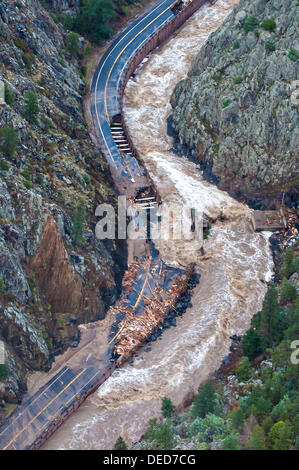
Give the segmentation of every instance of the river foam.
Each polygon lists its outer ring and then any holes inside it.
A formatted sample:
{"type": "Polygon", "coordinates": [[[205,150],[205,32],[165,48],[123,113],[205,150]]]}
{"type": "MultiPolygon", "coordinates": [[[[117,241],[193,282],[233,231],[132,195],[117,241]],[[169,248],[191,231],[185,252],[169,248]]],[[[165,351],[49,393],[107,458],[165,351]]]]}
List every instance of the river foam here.
{"type": "Polygon", "coordinates": [[[153,178],[164,202],[183,201],[213,217],[223,211],[225,219],[214,224],[209,237],[205,242],[205,255],[191,249],[188,243],[160,243],[159,247],[162,258],[171,263],[184,265],[194,260],[201,275],[200,283],[194,290],[192,305],[177,321],[177,326],[166,330],[158,341],[142,348],[133,362],[116,371],[62,426],[45,445],[44,449],[111,449],[120,434],[129,444],[140,439],[146,428],[149,419],[160,414],[162,396],[169,396],[178,407],[182,407],[196,391],[198,387],[220,364],[223,357],[228,353],[232,334],[242,334],[249,327],[251,316],[261,308],[266,289],[261,280],[268,280],[272,273],[273,264],[268,242],[268,234],[253,233],[250,222],[250,209],[213,185],[204,181],[194,164],[170,152],[173,142],[167,134],[167,118],[171,110],[169,100],[173,87],[187,72],[193,55],[211,32],[217,28],[238,2],[234,0],[220,0],[212,6],[205,5],[169,40],[157,50],[141,65],[135,78],[129,82],[125,94],[125,118],[133,140],[153,178]]]}

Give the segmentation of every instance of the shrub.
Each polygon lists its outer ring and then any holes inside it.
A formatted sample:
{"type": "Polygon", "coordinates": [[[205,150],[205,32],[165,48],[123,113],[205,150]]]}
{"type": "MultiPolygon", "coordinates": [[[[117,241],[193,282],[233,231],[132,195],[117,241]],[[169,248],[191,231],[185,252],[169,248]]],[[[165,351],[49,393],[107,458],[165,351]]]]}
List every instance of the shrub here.
{"type": "Polygon", "coordinates": [[[285,252],[284,257],[284,261],[282,267],[281,267],[279,272],[281,277],[283,278],[284,277],[289,278],[291,274],[295,273],[295,265],[294,252],[292,248],[288,248],[285,252]]]}
{"type": "Polygon", "coordinates": [[[24,99],[25,107],[24,116],[27,121],[31,124],[35,124],[34,125],[38,123],[37,118],[39,111],[38,97],[36,92],[34,91],[29,91],[25,93],[24,99]]]}
{"type": "Polygon", "coordinates": [[[288,58],[293,61],[297,61],[299,57],[299,52],[293,48],[290,48],[288,54],[288,58]]]}
{"type": "Polygon", "coordinates": [[[5,127],[5,128],[0,129],[0,149],[4,156],[13,156],[16,150],[19,141],[18,134],[15,130],[9,127],[5,127]]]}
{"type": "Polygon", "coordinates": [[[221,438],[221,437],[225,430],[225,424],[224,419],[220,417],[213,414],[207,414],[206,418],[201,418],[197,417],[191,425],[190,424],[189,433],[190,437],[197,436],[195,435],[200,434],[200,439],[206,440],[215,439],[221,438]]]}
{"type": "Polygon", "coordinates": [[[275,43],[269,40],[268,39],[265,43],[265,47],[267,51],[272,52],[276,50],[276,48],[275,43]]]}
{"type": "Polygon", "coordinates": [[[89,185],[91,183],[91,179],[89,175],[88,174],[84,174],[83,177],[86,184],[89,185]]]}
{"type": "Polygon", "coordinates": [[[259,22],[257,18],[253,16],[247,16],[244,22],[244,23],[243,27],[246,32],[254,31],[259,25],[259,22]]]}
{"type": "Polygon", "coordinates": [[[229,100],[225,99],[224,99],[222,103],[224,108],[228,106],[230,102],[229,100]]]}
{"type": "Polygon", "coordinates": [[[31,71],[33,64],[34,66],[35,61],[35,57],[32,53],[28,52],[30,53],[24,53],[22,57],[23,60],[28,71],[31,71]]]}
{"type": "Polygon", "coordinates": [[[5,82],[4,88],[5,86],[5,102],[9,105],[11,106],[12,105],[14,101],[14,97],[10,90],[10,89],[6,83],[5,82]]]}
{"type": "Polygon", "coordinates": [[[271,427],[268,437],[270,446],[271,449],[276,450],[286,450],[290,447],[291,443],[291,428],[289,424],[282,421],[280,421],[276,423],[271,427]]]}
{"type": "Polygon", "coordinates": [[[256,425],[253,429],[249,436],[249,438],[246,444],[246,449],[249,450],[264,450],[266,449],[265,438],[265,434],[262,428],[258,425],[256,425]]]}
{"type": "Polygon", "coordinates": [[[5,364],[0,364],[0,380],[5,380],[7,378],[9,371],[9,369],[7,365],[5,364]]]}
{"type": "Polygon", "coordinates": [[[163,417],[168,418],[173,414],[175,409],[173,404],[169,398],[165,397],[162,400],[162,405],[161,409],[163,417]]]}
{"type": "Polygon", "coordinates": [[[280,292],[280,297],[283,302],[292,301],[294,301],[295,300],[297,296],[297,292],[295,286],[284,277],[282,281],[280,292]]]}
{"type": "Polygon", "coordinates": [[[240,76],[238,76],[234,78],[234,83],[236,84],[240,84],[243,80],[244,79],[240,76]]]}
{"type": "Polygon", "coordinates": [[[203,418],[209,413],[213,413],[217,404],[216,400],[216,396],[212,382],[209,379],[200,389],[194,400],[192,408],[192,414],[194,418],[199,417],[203,418]]]}
{"type": "Polygon", "coordinates": [[[250,328],[246,333],[243,338],[242,343],[242,348],[244,355],[248,357],[250,361],[251,360],[255,359],[258,355],[262,353],[263,349],[262,340],[261,336],[252,328],[250,328]]]}
{"type": "Polygon", "coordinates": [[[76,56],[79,52],[79,36],[77,33],[73,32],[72,32],[68,34],[65,41],[67,53],[68,51],[72,56],[76,56]]]}
{"type": "Polygon", "coordinates": [[[128,449],[126,444],[122,437],[120,436],[117,440],[114,446],[114,450],[126,450],[128,449]]]}
{"type": "Polygon", "coordinates": [[[4,293],[6,288],[5,283],[2,277],[0,277],[0,294],[3,294],[4,293]]]}
{"type": "Polygon", "coordinates": [[[248,358],[249,357],[244,357],[236,370],[236,375],[239,382],[245,381],[249,380],[249,379],[251,375],[250,362],[248,358]]]}
{"type": "Polygon", "coordinates": [[[48,131],[53,125],[53,123],[51,119],[50,119],[46,116],[42,116],[41,120],[45,131],[48,131]]]}
{"type": "Polygon", "coordinates": [[[242,450],[242,447],[240,443],[239,436],[238,434],[233,433],[229,435],[222,441],[221,448],[221,450],[242,450]]]}
{"type": "Polygon", "coordinates": [[[169,427],[163,424],[157,428],[154,432],[154,445],[158,447],[159,449],[168,450],[172,449],[173,443],[173,436],[169,427]]]}
{"type": "Polygon", "coordinates": [[[259,26],[265,30],[273,32],[276,28],[276,23],[274,19],[266,19],[268,20],[264,20],[259,26]]]}
{"type": "Polygon", "coordinates": [[[0,172],[5,172],[9,170],[9,165],[7,161],[5,160],[0,160],[0,172]]]}

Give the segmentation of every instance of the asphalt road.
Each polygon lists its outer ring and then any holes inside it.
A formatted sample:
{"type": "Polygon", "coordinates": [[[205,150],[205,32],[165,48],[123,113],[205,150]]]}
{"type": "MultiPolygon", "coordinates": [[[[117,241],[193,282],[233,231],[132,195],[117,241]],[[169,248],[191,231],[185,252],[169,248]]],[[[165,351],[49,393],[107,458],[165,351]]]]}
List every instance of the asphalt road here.
{"type": "Polygon", "coordinates": [[[115,136],[121,137],[121,129],[116,128],[113,134],[110,127],[114,117],[120,114],[120,91],[127,67],[130,62],[136,53],[155,33],[159,29],[172,19],[175,15],[171,8],[175,4],[174,0],[163,0],[151,10],[131,24],[124,30],[108,49],[100,62],[94,75],[91,91],[94,97],[92,108],[92,113],[97,127],[99,139],[107,156],[113,176],[120,179],[126,176],[133,183],[144,174],[143,170],[135,159],[130,153],[122,152],[116,143],[115,136]]]}
{"type": "MultiPolygon", "coordinates": [[[[113,118],[120,113],[119,92],[126,68],[136,53],[148,40],[155,32],[175,16],[171,8],[175,2],[171,0],[164,0],[148,12],[129,25],[110,46],[98,66],[92,84],[92,91],[95,97],[92,110],[97,126],[100,141],[104,149],[114,177],[127,181],[128,186],[138,186],[138,180],[144,184],[145,173],[128,149],[122,135],[122,129],[117,125],[112,125],[113,118]]],[[[42,388],[19,407],[0,430],[0,450],[26,449],[33,445],[37,438],[70,407],[88,390],[99,380],[106,370],[91,366],[79,368],[73,368],[65,366],[42,388]]],[[[164,270],[163,278],[158,278],[161,273],[160,263],[155,256],[150,256],[148,268],[140,268],[130,292],[127,296],[127,301],[132,307],[137,316],[145,308],[144,297],[152,297],[152,291],[158,285],[166,290],[174,275],[179,271],[171,268],[164,270]],[[152,268],[155,261],[157,268],[152,268]]],[[[112,346],[113,336],[107,347],[106,361],[102,362],[102,367],[106,366],[112,346]]],[[[114,325],[116,332],[118,325],[114,325]]]]}

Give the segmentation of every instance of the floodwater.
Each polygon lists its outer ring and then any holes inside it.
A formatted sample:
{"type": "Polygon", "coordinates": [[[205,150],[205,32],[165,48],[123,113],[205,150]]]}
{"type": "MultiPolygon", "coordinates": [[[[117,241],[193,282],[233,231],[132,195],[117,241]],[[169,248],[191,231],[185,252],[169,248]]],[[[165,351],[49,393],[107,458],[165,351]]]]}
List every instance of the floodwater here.
{"type": "Polygon", "coordinates": [[[229,335],[244,333],[249,326],[251,317],[261,308],[266,286],[260,280],[270,280],[273,266],[268,240],[269,233],[260,234],[254,233],[250,224],[250,209],[245,205],[237,202],[215,186],[204,181],[195,166],[186,159],[175,155],[169,150],[173,144],[166,131],[166,120],[171,110],[169,100],[173,87],[187,72],[193,55],[211,32],[217,28],[238,2],[234,0],[219,0],[215,5],[202,8],[166,43],[152,54],[139,69],[136,77],[129,82],[125,94],[125,116],[132,138],[153,178],[164,203],[183,202],[215,218],[222,211],[225,219],[214,224],[209,237],[204,243],[205,255],[201,254],[193,241],[157,242],[163,260],[182,267],[192,261],[196,263],[201,279],[193,294],[192,301],[193,306],[177,319],[177,326],[166,330],[160,339],[141,349],[133,362],[116,371],[63,425],[42,448],[47,449],[111,449],[120,434],[128,444],[138,441],[146,429],[148,420],[160,414],[161,398],[168,395],[179,409],[190,399],[200,385],[220,364],[224,356],[228,354],[231,342],[229,335]]]}

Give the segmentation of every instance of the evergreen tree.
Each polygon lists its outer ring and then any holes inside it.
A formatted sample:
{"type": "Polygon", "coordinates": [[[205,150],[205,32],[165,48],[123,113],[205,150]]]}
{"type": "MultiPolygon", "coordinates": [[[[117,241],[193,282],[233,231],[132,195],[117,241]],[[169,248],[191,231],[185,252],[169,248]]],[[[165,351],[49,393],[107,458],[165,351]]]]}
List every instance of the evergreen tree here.
{"type": "Polygon", "coordinates": [[[175,409],[170,399],[166,397],[165,396],[162,400],[162,405],[161,409],[163,416],[163,417],[168,418],[172,415],[175,409]]]}
{"type": "Polygon", "coordinates": [[[121,436],[120,436],[115,443],[114,448],[114,450],[128,450],[127,446],[125,442],[121,436]]]}
{"type": "Polygon", "coordinates": [[[282,278],[285,277],[288,279],[293,272],[294,272],[295,268],[294,252],[292,248],[288,248],[285,252],[284,257],[284,261],[282,266],[280,270],[280,274],[282,278]]]}
{"type": "Polygon", "coordinates": [[[9,105],[11,106],[13,104],[14,98],[10,90],[10,89],[6,83],[5,84],[4,86],[5,90],[5,102],[9,105]]]}
{"type": "Polygon", "coordinates": [[[242,430],[245,417],[243,412],[241,408],[239,407],[237,408],[235,408],[231,411],[230,416],[229,416],[232,421],[232,425],[234,430],[240,431],[242,430]]]}
{"type": "Polygon", "coordinates": [[[30,124],[35,125],[38,123],[37,118],[39,113],[39,109],[38,98],[37,93],[34,91],[29,91],[25,93],[24,99],[25,107],[24,116],[25,118],[30,124]]]}
{"type": "Polygon", "coordinates": [[[266,293],[260,317],[260,327],[262,331],[265,335],[268,340],[269,345],[271,345],[281,337],[280,318],[280,308],[278,304],[277,298],[278,296],[276,288],[273,286],[271,286],[266,293]]]}
{"type": "Polygon", "coordinates": [[[222,442],[221,446],[221,450],[242,450],[242,447],[240,443],[239,436],[238,434],[232,433],[233,434],[229,434],[222,442]]]}
{"type": "Polygon", "coordinates": [[[291,445],[291,428],[290,424],[283,421],[279,421],[272,426],[269,433],[268,437],[270,448],[274,450],[288,450],[291,445]]]}
{"type": "Polygon", "coordinates": [[[282,302],[294,301],[295,300],[297,296],[297,292],[295,286],[284,277],[282,281],[280,292],[280,297],[282,302]]]}
{"type": "Polygon", "coordinates": [[[168,450],[172,449],[173,443],[173,436],[170,429],[167,425],[162,424],[162,425],[157,428],[154,433],[154,445],[159,449],[168,450]]]}
{"type": "Polygon", "coordinates": [[[73,26],[74,30],[79,32],[81,34],[86,34],[90,39],[92,41],[100,43],[111,34],[112,30],[108,25],[108,21],[116,16],[114,1],[110,0],[86,0],[82,5],[79,12],[74,20],[73,26]]]}
{"type": "Polygon", "coordinates": [[[77,34],[78,33],[72,32],[68,34],[66,38],[66,49],[72,56],[76,56],[79,52],[79,35],[77,34]]]}
{"type": "Polygon", "coordinates": [[[212,380],[208,380],[200,389],[197,395],[194,400],[192,408],[192,414],[194,418],[199,417],[204,418],[207,413],[213,413],[217,403],[216,401],[216,397],[213,385],[211,381],[212,380]]]}
{"type": "Polygon", "coordinates": [[[250,361],[249,361],[248,357],[243,357],[242,361],[241,362],[236,371],[236,375],[238,379],[240,382],[249,380],[249,379],[251,375],[250,361]]]}
{"type": "Polygon", "coordinates": [[[0,149],[1,153],[5,156],[13,156],[16,150],[19,141],[18,134],[15,130],[9,127],[5,127],[0,129],[0,149]]]}
{"type": "Polygon", "coordinates": [[[242,349],[245,356],[246,356],[251,360],[255,359],[258,355],[262,353],[263,349],[261,336],[252,328],[250,328],[246,333],[243,338],[242,343],[242,349]]]}
{"type": "Polygon", "coordinates": [[[265,438],[265,434],[262,428],[258,425],[256,425],[253,429],[249,436],[249,438],[246,444],[246,449],[249,450],[265,450],[266,448],[265,438]]]}

